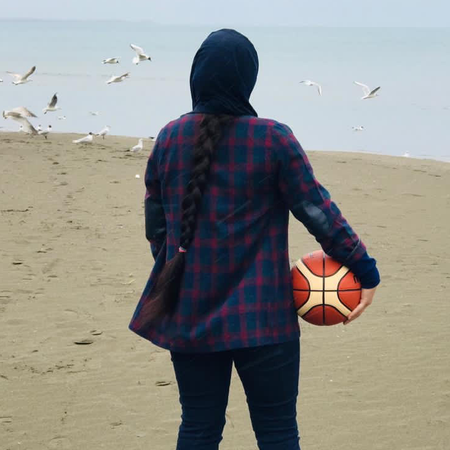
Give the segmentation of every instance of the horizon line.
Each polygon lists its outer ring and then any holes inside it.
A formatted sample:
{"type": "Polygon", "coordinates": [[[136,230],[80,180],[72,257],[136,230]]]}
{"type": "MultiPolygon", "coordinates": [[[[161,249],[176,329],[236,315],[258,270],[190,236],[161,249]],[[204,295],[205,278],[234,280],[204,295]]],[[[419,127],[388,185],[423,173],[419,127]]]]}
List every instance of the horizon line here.
{"type": "MultiPolygon", "coordinates": [[[[196,24],[190,23],[171,23],[159,22],[152,19],[123,19],[115,18],[107,19],[59,18],[38,18],[16,17],[0,17],[0,21],[49,22],[79,22],[83,23],[96,22],[109,22],[132,23],[148,23],[157,26],[175,26],[198,27],[206,27],[229,26],[229,23],[200,23],[196,24]]],[[[239,23],[232,26],[239,26],[257,28],[338,28],[425,28],[432,28],[443,29],[450,28],[450,25],[367,25],[363,26],[359,25],[323,25],[318,24],[312,25],[300,24],[296,25],[292,24],[249,24],[239,23]]]]}

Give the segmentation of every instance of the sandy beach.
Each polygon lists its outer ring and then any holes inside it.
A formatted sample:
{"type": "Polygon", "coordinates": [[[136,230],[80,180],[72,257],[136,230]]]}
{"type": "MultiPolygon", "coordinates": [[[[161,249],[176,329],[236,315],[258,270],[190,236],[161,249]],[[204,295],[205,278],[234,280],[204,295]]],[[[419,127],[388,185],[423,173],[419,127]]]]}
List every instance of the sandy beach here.
{"type": "MultiPolygon", "coordinates": [[[[111,136],[84,147],[71,144],[80,135],[54,134],[47,140],[16,133],[0,133],[0,274],[0,450],[39,450],[50,449],[169,450],[174,448],[180,413],[176,384],[168,352],[151,345],[128,330],[128,324],[153,263],[144,234],[143,197],[145,163],[152,144],[148,139],[142,153],[126,153],[138,139],[111,136]]],[[[450,304],[449,299],[450,277],[450,164],[435,161],[364,154],[309,151],[309,155],[316,174],[379,263],[382,282],[371,309],[351,326],[317,327],[302,322],[301,394],[299,398],[299,420],[303,450],[448,450],[450,446],[450,304]]],[[[254,450],[256,446],[241,385],[234,374],[223,444],[223,450],[254,450]]],[[[290,220],[290,254],[293,261],[319,246],[298,221],[290,220]]]]}

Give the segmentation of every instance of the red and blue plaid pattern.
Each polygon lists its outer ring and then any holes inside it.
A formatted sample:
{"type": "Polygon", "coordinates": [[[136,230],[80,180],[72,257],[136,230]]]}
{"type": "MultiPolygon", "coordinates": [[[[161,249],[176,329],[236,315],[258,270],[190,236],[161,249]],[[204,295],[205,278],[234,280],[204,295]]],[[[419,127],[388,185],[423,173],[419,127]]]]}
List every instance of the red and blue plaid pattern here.
{"type": "MultiPolygon", "coordinates": [[[[202,118],[202,114],[187,114],[169,124],[161,130],[148,163],[145,180],[147,190],[146,199],[157,205],[162,205],[165,221],[165,232],[150,237],[155,264],[130,324],[130,329],[159,346],[176,352],[210,352],[279,343],[297,339],[299,335],[298,317],[294,308],[288,250],[288,232],[289,210],[313,233],[326,252],[349,266],[365,254],[365,248],[332,201],[327,191],[316,180],[306,155],[288,127],[275,121],[248,116],[238,117],[229,129],[215,152],[208,185],[203,196],[195,237],[186,254],[186,262],[178,306],[173,317],[156,327],[142,323],[140,312],[154,283],[155,276],[166,261],[178,253],[180,234],[181,204],[190,175],[192,150],[202,118]]],[[[161,217],[147,217],[148,221],[161,222],[161,217]]]]}

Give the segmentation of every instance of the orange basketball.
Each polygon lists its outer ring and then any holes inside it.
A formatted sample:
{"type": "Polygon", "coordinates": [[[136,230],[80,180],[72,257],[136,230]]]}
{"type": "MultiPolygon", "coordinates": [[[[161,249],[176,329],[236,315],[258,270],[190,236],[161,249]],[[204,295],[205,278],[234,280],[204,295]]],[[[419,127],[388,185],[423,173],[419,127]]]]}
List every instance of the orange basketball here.
{"type": "Polygon", "coordinates": [[[292,275],[294,300],[295,305],[298,315],[311,324],[320,325],[332,325],[344,322],[352,310],[359,304],[361,296],[361,285],[357,278],[349,269],[319,250],[315,252],[307,254],[297,261],[291,271],[292,275]]]}

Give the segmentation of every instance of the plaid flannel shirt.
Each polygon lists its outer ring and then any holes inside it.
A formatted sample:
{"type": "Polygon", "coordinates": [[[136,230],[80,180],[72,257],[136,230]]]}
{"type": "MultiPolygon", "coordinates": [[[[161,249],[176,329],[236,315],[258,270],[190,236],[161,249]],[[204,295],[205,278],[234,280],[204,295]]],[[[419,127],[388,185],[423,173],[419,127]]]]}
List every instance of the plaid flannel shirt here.
{"type": "Polygon", "coordinates": [[[148,161],[145,179],[146,189],[146,227],[155,261],[154,266],[130,324],[130,329],[159,346],[170,350],[182,352],[210,352],[285,342],[299,338],[298,318],[294,308],[288,249],[288,232],[289,210],[314,235],[326,253],[347,265],[355,263],[367,253],[365,247],[332,201],[328,192],[316,179],[307,157],[289,127],[272,120],[248,116],[238,117],[226,133],[214,154],[208,185],[203,196],[194,239],[186,254],[186,264],[181,286],[178,306],[173,317],[157,326],[142,323],[140,311],[163,264],[177,253],[180,242],[181,204],[190,175],[192,150],[198,132],[202,114],[187,114],[165,126],[160,133],[148,161]]]}

